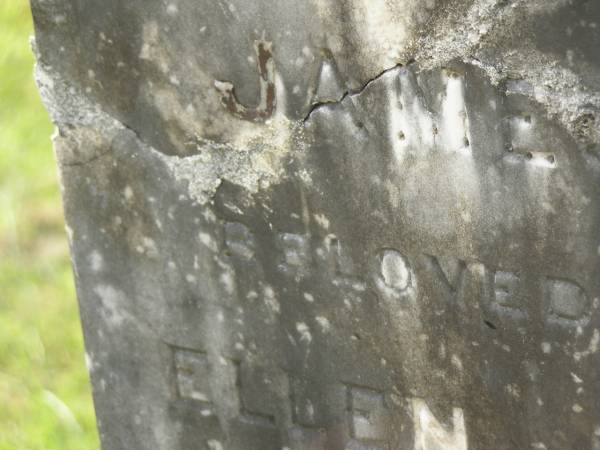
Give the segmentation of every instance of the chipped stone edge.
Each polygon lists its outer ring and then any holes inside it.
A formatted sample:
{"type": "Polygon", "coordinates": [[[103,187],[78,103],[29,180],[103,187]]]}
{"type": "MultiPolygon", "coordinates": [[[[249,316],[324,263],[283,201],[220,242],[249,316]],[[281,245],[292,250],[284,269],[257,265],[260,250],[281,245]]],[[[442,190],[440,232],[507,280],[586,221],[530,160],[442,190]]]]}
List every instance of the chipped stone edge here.
{"type": "MultiPolygon", "coordinates": [[[[55,145],[60,136],[60,129],[65,125],[89,127],[98,131],[109,140],[123,132],[130,132],[145,155],[162,160],[176,180],[187,182],[188,192],[191,198],[201,205],[210,201],[224,179],[244,187],[253,193],[276,182],[286,174],[283,168],[283,162],[292,149],[302,149],[301,137],[303,133],[301,121],[292,122],[280,115],[267,122],[264,128],[264,136],[252,136],[244,147],[220,143],[200,138],[196,140],[198,153],[190,156],[167,155],[142,140],[138,133],[102,109],[51,67],[43,64],[33,38],[31,44],[37,61],[34,68],[34,76],[42,100],[57,130],[52,138],[55,145]]],[[[72,164],[61,162],[61,155],[57,153],[57,161],[64,166],[82,166],[98,159],[97,157],[72,164]]]]}

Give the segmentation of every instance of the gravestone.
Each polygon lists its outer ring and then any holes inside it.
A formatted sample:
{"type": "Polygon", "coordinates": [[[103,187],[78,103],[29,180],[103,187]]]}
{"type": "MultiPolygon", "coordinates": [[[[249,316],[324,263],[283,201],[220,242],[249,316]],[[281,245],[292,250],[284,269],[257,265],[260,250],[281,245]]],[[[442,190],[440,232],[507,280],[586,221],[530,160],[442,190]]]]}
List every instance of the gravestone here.
{"type": "Polygon", "coordinates": [[[57,129],[54,141],[100,435],[103,449],[318,450],[600,449],[600,127],[600,3],[594,0],[315,0],[298,2],[290,0],[31,0],[35,24],[36,80],[57,129]]]}

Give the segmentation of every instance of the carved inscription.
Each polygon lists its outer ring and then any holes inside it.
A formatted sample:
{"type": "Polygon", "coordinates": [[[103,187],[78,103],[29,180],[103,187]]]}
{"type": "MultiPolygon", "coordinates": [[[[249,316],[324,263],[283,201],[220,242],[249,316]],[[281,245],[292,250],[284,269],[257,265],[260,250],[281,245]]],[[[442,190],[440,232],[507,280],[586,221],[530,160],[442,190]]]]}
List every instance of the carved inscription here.
{"type": "Polygon", "coordinates": [[[178,397],[183,399],[192,400],[201,405],[200,414],[205,417],[217,414],[215,404],[226,404],[229,410],[222,413],[229,418],[237,417],[239,420],[258,427],[275,427],[275,417],[267,411],[261,410],[260,405],[254,406],[253,397],[244,393],[244,383],[239,362],[219,357],[218,368],[214,369],[207,354],[201,351],[173,348],[176,382],[178,397]],[[218,392],[218,398],[213,398],[215,392],[218,392]],[[216,379],[211,386],[211,380],[216,379]]]}
{"type": "MultiPolygon", "coordinates": [[[[284,430],[292,450],[328,450],[332,448],[348,450],[391,450],[389,431],[410,425],[410,419],[405,423],[396,423],[386,399],[386,393],[369,387],[345,385],[339,382],[328,386],[321,392],[316,392],[310,380],[291,378],[283,373],[274,379],[258,368],[248,369],[245,376],[241,363],[220,357],[220,376],[225,377],[224,384],[234,386],[233,391],[221,392],[215,398],[214,378],[211,367],[211,358],[203,351],[173,348],[177,397],[198,403],[200,416],[223,415],[224,405],[235,406],[235,414],[225,415],[226,422],[237,421],[245,432],[268,432],[277,437],[276,429],[284,425],[285,421],[277,418],[275,410],[281,418],[289,415],[291,422],[284,430]],[[289,397],[273,393],[289,390],[289,397]]],[[[409,398],[408,402],[412,405],[415,442],[415,450],[466,450],[466,434],[463,414],[461,408],[454,408],[453,422],[451,426],[440,424],[423,400],[409,398]]]]}
{"type": "MultiPolygon", "coordinates": [[[[268,433],[292,450],[300,449],[323,450],[392,450],[398,438],[393,429],[414,429],[414,449],[419,450],[467,450],[467,441],[463,410],[454,407],[451,419],[439,420],[430,410],[425,400],[407,397],[412,414],[403,418],[388,401],[388,393],[376,388],[350,385],[340,380],[333,380],[327,385],[304,379],[298,380],[283,373],[280,380],[254,366],[247,366],[243,354],[240,362],[221,357],[212,358],[203,351],[174,349],[175,375],[178,398],[196,403],[201,416],[217,416],[220,424],[234,422],[239,427],[237,439],[250,433],[268,433]],[[220,364],[217,378],[214,371],[215,364],[220,364]]],[[[313,277],[328,283],[332,290],[340,290],[346,300],[350,291],[359,296],[369,289],[383,300],[395,302],[399,308],[410,307],[405,301],[417,301],[423,293],[428,294],[427,283],[441,283],[443,293],[450,299],[446,304],[455,304],[458,312],[463,298],[478,302],[483,309],[513,320],[536,317],[531,308],[543,307],[543,319],[547,324],[563,327],[585,326],[591,319],[591,302],[583,287],[573,280],[555,278],[533,273],[488,267],[476,260],[467,261],[447,256],[420,255],[385,246],[367,256],[365,261],[355,260],[351,251],[338,236],[331,234],[324,236],[278,232],[272,237],[272,246],[280,252],[272,261],[258,258],[256,239],[251,229],[240,222],[224,223],[224,242],[238,277],[251,277],[257,293],[265,288],[273,298],[284,295],[266,281],[267,265],[285,275],[290,283],[301,283],[313,277]],[[536,290],[527,291],[525,281],[539,279],[536,290]],[[542,298],[531,300],[527,297],[534,292],[542,298]]],[[[317,304],[314,297],[309,297],[307,308],[317,304]]]]}
{"type": "Polygon", "coordinates": [[[212,401],[210,397],[210,387],[208,383],[210,376],[209,367],[207,357],[204,353],[180,349],[176,349],[174,355],[178,393],[181,398],[185,398],[197,401],[206,405],[206,414],[212,414],[212,401]]]}
{"type": "Polygon", "coordinates": [[[348,387],[349,407],[349,414],[351,429],[351,437],[356,441],[346,448],[367,449],[373,449],[376,444],[380,448],[388,448],[385,446],[386,436],[386,428],[390,428],[389,417],[389,412],[386,407],[383,393],[371,389],[360,387],[348,387]]]}
{"type": "Polygon", "coordinates": [[[463,411],[459,408],[453,408],[453,423],[449,425],[440,424],[436,418],[431,412],[425,401],[416,398],[412,400],[413,417],[415,429],[415,450],[467,450],[467,438],[463,411]]]}
{"type": "Polygon", "coordinates": [[[255,41],[255,49],[258,61],[260,89],[260,97],[258,105],[254,108],[250,108],[246,107],[239,102],[236,96],[234,87],[232,83],[223,81],[215,81],[214,85],[216,89],[221,95],[221,103],[228,112],[241,119],[251,121],[263,121],[271,117],[275,111],[276,101],[275,68],[272,56],[272,43],[264,41],[255,41]]]}
{"type": "Polygon", "coordinates": [[[307,275],[310,269],[311,257],[311,250],[309,236],[289,233],[281,233],[278,237],[277,243],[282,253],[282,258],[278,268],[287,275],[297,278],[301,278],[307,275]]]}
{"type": "Polygon", "coordinates": [[[387,297],[399,297],[408,294],[414,294],[414,287],[416,280],[407,258],[397,251],[392,249],[385,249],[376,257],[376,261],[378,268],[378,272],[375,278],[375,283],[380,293],[387,297]]]}
{"type": "Polygon", "coordinates": [[[551,323],[556,323],[564,325],[576,324],[581,325],[585,324],[589,319],[589,301],[587,295],[581,287],[571,281],[549,278],[545,280],[546,299],[546,314],[547,320],[551,323]]]}
{"type": "Polygon", "coordinates": [[[516,274],[504,271],[497,271],[494,275],[494,294],[493,305],[500,313],[514,316],[518,318],[526,317],[526,312],[523,308],[523,302],[524,300],[519,294],[520,279],[516,274]]]}
{"type": "Polygon", "coordinates": [[[253,258],[255,254],[255,243],[253,235],[245,225],[235,222],[230,222],[225,224],[224,228],[225,234],[225,241],[227,246],[231,253],[246,260],[249,260],[253,258]]]}
{"type": "MultiPolygon", "coordinates": [[[[302,234],[278,233],[275,244],[280,251],[278,270],[297,281],[325,269],[334,288],[349,292],[359,293],[366,290],[367,282],[358,273],[357,266],[348,250],[337,236],[330,234],[321,239],[302,234]]],[[[386,299],[415,298],[418,285],[418,275],[413,268],[415,264],[400,251],[390,248],[385,248],[371,257],[372,281],[377,292],[386,299]]],[[[589,320],[590,306],[587,294],[576,282],[565,279],[555,279],[541,276],[544,287],[543,294],[544,314],[548,323],[570,326],[585,325],[589,320]]],[[[521,276],[515,272],[500,269],[492,272],[491,284],[480,291],[490,293],[491,298],[483,300],[497,313],[512,319],[523,319],[527,317],[527,300],[521,291],[521,276]]],[[[483,271],[487,271],[485,265],[478,261],[463,261],[457,258],[440,258],[429,255],[422,255],[428,262],[428,270],[441,271],[450,290],[459,294],[461,273],[470,265],[479,265],[483,271]]],[[[235,254],[249,261],[254,253],[254,238],[251,231],[243,225],[235,223],[226,223],[225,228],[227,247],[235,254]]]]}

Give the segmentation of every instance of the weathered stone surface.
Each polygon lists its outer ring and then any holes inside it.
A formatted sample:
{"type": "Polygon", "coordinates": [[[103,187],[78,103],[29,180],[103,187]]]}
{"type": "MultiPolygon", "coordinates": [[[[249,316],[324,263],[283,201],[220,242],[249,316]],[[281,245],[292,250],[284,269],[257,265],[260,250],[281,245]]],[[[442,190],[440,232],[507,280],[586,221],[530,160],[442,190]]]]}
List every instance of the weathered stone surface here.
{"type": "Polygon", "coordinates": [[[600,449],[600,321],[599,312],[600,140],[597,113],[600,102],[600,3],[593,0],[501,0],[199,1],[33,0],[38,85],[58,130],[55,141],[99,427],[104,449],[417,449],[600,449]]]}

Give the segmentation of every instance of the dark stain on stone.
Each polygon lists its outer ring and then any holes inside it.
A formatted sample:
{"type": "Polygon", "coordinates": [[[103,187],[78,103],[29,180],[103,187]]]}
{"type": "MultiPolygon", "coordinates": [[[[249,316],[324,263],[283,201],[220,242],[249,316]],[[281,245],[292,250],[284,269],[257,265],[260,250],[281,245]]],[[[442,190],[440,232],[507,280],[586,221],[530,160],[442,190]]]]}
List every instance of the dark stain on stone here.
{"type": "Polygon", "coordinates": [[[215,87],[221,94],[221,102],[226,109],[235,116],[243,120],[254,121],[263,121],[268,119],[272,116],[276,106],[276,91],[274,77],[274,64],[272,60],[273,56],[271,49],[271,43],[264,41],[257,41],[256,46],[260,79],[260,98],[258,106],[254,108],[248,108],[241,104],[237,98],[235,93],[235,89],[231,83],[219,82],[215,82],[215,87]]]}

